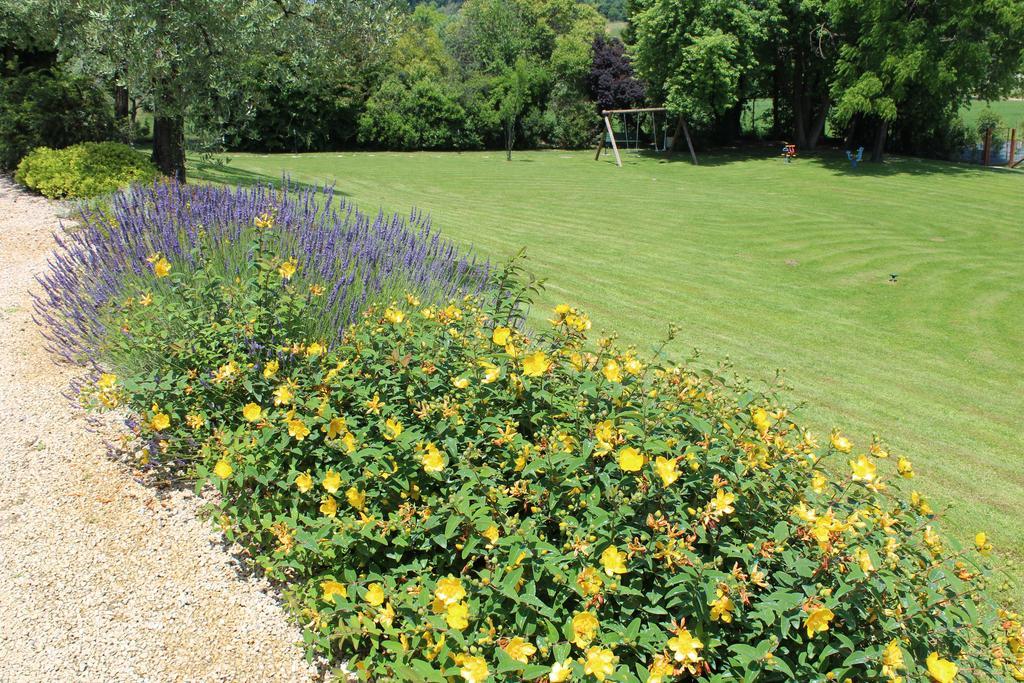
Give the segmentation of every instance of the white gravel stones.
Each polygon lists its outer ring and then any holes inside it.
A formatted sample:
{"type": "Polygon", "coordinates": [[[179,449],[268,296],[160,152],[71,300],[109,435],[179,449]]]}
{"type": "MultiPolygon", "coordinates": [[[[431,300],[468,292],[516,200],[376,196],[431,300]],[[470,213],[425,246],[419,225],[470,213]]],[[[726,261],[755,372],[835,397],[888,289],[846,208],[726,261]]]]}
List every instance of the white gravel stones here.
{"type": "Polygon", "coordinates": [[[307,681],[316,675],[303,659],[300,630],[289,623],[271,587],[264,581],[237,571],[238,561],[222,548],[222,539],[196,516],[202,501],[188,492],[161,492],[136,482],[127,466],[108,459],[102,436],[90,430],[61,394],[76,369],[56,364],[43,348],[39,332],[31,317],[30,292],[52,246],[51,231],[58,229],[57,204],[23,193],[0,177],[0,682],[72,681],[307,681]]]}

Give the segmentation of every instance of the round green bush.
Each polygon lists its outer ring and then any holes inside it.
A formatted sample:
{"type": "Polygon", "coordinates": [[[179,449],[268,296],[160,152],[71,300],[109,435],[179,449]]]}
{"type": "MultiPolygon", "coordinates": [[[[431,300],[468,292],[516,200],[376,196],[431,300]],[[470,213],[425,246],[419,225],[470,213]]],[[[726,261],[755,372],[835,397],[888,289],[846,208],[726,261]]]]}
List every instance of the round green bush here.
{"type": "Polygon", "coordinates": [[[60,149],[42,147],[36,148],[19,163],[14,177],[17,182],[49,198],[89,198],[110,193],[136,182],[152,182],[158,175],[156,169],[144,155],[124,144],[111,142],[87,142],[60,149]]]}

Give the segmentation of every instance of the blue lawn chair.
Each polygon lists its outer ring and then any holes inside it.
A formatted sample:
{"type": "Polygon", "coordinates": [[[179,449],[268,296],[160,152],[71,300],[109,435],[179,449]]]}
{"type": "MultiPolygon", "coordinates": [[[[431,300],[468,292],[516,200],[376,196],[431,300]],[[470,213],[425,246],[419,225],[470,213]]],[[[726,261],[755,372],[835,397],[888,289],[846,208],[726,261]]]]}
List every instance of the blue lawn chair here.
{"type": "Polygon", "coordinates": [[[856,153],[846,149],[846,155],[851,164],[851,168],[856,168],[858,164],[862,159],[864,150],[863,145],[857,149],[856,153]]]}

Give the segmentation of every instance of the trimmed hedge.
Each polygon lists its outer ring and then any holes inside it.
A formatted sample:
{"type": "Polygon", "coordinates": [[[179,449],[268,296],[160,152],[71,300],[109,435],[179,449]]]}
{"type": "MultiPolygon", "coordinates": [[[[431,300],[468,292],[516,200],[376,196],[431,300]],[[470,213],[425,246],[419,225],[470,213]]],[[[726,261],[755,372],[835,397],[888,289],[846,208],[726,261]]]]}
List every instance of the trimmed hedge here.
{"type": "Polygon", "coordinates": [[[15,181],[49,198],[89,198],[110,193],[134,183],[146,183],[154,181],[158,176],[155,166],[142,154],[124,144],[112,142],[87,142],[60,149],[42,147],[36,148],[19,163],[15,175],[15,181]]]}

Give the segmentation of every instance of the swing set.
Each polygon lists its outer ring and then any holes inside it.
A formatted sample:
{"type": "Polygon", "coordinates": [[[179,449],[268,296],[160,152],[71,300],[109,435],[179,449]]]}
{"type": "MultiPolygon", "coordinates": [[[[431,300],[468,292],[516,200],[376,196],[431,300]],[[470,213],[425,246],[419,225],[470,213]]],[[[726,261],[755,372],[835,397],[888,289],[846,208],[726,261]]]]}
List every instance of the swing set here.
{"type": "Polygon", "coordinates": [[[617,166],[622,167],[620,150],[636,152],[647,150],[656,152],[675,151],[681,132],[684,136],[694,165],[698,163],[686,121],[681,115],[677,117],[673,134],[669,136],[667,124],[669,116],[667,108],[649,108],[619,109],[601,111],[604,127],[595,156],[595,161],[599,160],[602,151],[609,147],[613,150],[617,166]],[[614,116],[618,117],[618,131],[612,122],[614,116]],[[659,118],[662,124],[659,129],[659,118]]]}

